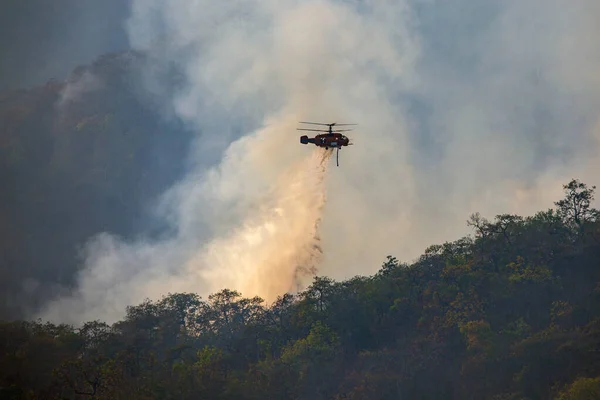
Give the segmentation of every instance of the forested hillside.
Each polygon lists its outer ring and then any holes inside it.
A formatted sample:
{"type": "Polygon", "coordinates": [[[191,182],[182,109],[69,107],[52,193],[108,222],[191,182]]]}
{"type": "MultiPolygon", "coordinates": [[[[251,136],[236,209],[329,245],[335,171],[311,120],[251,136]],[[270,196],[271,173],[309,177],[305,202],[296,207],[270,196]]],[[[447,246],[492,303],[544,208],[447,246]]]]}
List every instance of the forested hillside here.
{"type": "Polygon", "coordinates": [[[575,180],[565,185],[565,197],[552,209],[531,216],[501,215],[490,221],[476,214],[469,221],[475,234],[450,243],[432,246],[417,261],[407,266],[390,256],[376,275],[337,282],[319,276],[302,294],[283,296],[272,306],[226,289],[203,300],[191,293],[170,293],[162,299],[128,307],[126,318],[110,327],[101,321],[91,321],[79,328],[42,322],[4,322],[0,329],[2,351],[1,382],[4,398],[187,399],[494,399],[498,400],[553,399],[600,399],[600,214],[589,205],[595,189],[575,180]]]}
{"type": "Polygon", "coordinates": [[[48,298],[62,286],[69,286],[82,263],[77,257],[78,251],[92,235],[107,231],[126,236],[140,230],[141,216],[149,202],[161,193],[181,175],[190,134],[175,121],[162,118],[154,98],[143,90],[141,70],[145,58],[139,54],[127,52],[102,56],[91,65],[78,67],[66,81],[50,81],[44,87],[0,93],[0,244],[0,317],[19,317],[48,298]]]}

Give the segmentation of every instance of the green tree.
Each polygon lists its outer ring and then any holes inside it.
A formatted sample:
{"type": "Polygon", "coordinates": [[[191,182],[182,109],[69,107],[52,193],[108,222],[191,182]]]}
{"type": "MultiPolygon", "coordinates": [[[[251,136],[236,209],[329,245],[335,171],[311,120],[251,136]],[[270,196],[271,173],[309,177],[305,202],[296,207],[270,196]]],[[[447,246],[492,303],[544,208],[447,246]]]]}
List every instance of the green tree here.
{"type": "Polygon", "coordinates": [[[582,377],[577,379],[556,397],[556,400],[595,400],[600,398],[600,377],[592,378],[586,378],[582,377]]]}
{"type": "Polygon", "coordinates": [[[586,224],[597,220],[600,215],[599,211],[591,206],[594,196],[596,186],[589,187],[585,184],[576,179],[572,179],[568,184],[563,185],[565,192],[565,198],[554,203],[558,208],[558,213],[564,220],[567,224],[582,232],[586,224]]]}

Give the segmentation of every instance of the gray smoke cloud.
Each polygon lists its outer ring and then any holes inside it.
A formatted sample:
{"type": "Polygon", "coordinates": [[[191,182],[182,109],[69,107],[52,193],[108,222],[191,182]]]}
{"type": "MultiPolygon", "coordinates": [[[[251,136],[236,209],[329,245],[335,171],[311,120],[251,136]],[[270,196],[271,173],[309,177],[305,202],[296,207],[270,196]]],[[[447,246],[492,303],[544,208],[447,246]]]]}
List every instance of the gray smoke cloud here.
{"type": "Polygon", "coordinates": [[[102,1],[76,0],[3,0],[0,4],[0,90],[25,88],[44,84],[52,78],[59,80],[65,79],[73,69],[79,65],[91,62],[100,54],[127,49],[128,43],[127,34],[123,26],[129,12],[129,0],[106,0],[102,1]]]}
{"type": "Polygon", "coordinates": [[[226,2],[137,0],[133,4],[129,30],[132,47],[156,52],[156,66],[146,74],[148,88],[161,89],[158,71],[175,62],[185,71],[186,85],[168,100],[175,114],[199,131],[197,143],[190,149],[190,174],[162,197],[156,213],[169,221],[178,233],[168,239],[126,242],[105,233],[91,241],[77,291],[55,301],[41,314],[44,318],[74,322],[98,318],[111,322],[121,317],[128,305],[171,292],[192,291],[205,295],[223,288],[240,290],[244,296],[260,295],[269,301],[305,282],[297,273],[302,268],[339,279],[375,272],[389,253],[409,262],[431,244],[454,239],[467,233],[466,218],[476,210],[487,216],[508,212],[525,214],[549,207],[561,196],[561,185],[575,175],[592,184],[599,162],[598,130],[600,49],[594,42],[600,9],[593,1],[562,2],[529,0],[485,1],[349,1],[239,0],[226,2]],[[350,136],[356,145],[340,151],[341,168],[327,167],[331,160],[322,150],[300,145],[295,129],[299,120],[361,124],[350,136]],[[221,153],[218,164],[204,168],[202,158],[221,153]]]}

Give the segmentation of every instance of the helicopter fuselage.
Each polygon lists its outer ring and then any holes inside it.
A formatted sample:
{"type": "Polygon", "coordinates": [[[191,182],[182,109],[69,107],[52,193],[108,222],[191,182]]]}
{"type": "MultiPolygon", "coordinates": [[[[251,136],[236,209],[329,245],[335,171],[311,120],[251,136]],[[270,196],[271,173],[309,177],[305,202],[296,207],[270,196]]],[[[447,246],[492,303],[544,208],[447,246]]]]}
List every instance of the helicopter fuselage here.
{"type": "Polygon", "coordinates": [[[343,146],[349,146],[349,138],[344,135],[337,133],[327,133],[325,134],[319,134],[312,138],[308,138],[308,136],[302,136],[300,139],[302,144],[312,143],[319,147],[330,148],[340,148],[343,146]]]}

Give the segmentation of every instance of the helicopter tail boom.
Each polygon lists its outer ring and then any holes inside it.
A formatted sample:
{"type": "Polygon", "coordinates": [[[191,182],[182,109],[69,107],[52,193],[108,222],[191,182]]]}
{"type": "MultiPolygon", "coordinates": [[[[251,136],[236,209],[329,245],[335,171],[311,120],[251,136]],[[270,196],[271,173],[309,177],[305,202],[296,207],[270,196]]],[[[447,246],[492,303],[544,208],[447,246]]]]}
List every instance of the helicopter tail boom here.
{"type": "Polygon", "coordinates": [[[315,143],[315,139],[313,138],[309,138],[308,136],[304,135],[300,137],[300,141],[302,144],[315,143]]]}

